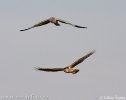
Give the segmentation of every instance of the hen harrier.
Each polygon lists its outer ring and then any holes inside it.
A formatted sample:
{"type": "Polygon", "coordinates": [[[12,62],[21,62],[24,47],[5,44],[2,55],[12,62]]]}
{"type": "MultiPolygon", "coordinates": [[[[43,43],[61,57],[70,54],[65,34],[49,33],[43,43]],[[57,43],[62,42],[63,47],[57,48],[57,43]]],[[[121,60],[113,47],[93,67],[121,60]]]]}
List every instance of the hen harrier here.
{"type": "Polygon", "coordinates": [[[47,19],[36,24],[28,28],[21,30],[19,31],[25,31],[30,29],[33,28],[37,27],[48,24],[48,23],[52,23],[56,25],[56,26],[60,26],[61,25],[57,22],[65,23],[63,24],[68,24],[78,28],[86,28],[88,27],[84,27],[72,24],[63,20],[55,18],[56,17],[52,17],[48,19],[47,19]]]}
{"type": "Polygon", "coordinates": [[[66,73],[70,73],[75,74],[80,71],[78,70],[80,69],[77,69],[73,68],[77,66],[75,65],[77,65],[83,62],[83,61],[94,53],[96,52],[94,51],[93,51],[89,53],[80,58],[70,65],[64,68],[39,68],[41,67],[36,68],[36,70],[43,71],[51,72],[64,71],[66,73]]]}

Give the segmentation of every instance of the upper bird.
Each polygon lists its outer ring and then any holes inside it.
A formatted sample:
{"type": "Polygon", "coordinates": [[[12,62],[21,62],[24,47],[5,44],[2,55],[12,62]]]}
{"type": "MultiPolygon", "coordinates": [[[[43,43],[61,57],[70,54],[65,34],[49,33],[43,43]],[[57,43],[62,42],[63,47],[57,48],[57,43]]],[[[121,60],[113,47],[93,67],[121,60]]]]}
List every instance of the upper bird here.
{"type": "Polygon", "coordinates": [[[76,65],[80,64],[81,63],[87,58],[96,52],[94,51],[93,51],[89,53],[80,58],[70,65],[64,68],[39,68],[41,67],[36,68],[36,70],[43,71],[51,72],[64,71],[66,73],[70,73],[75,74],[80,71],[78,70],[80,69],[75,69],[76,65]]]}
{"type": "Polygon", "coordinates": [[[88,27],[77,26],[79,25],[72,24],[63,20],[55,18],[56,17],[51,17],[51,18],[44,20],[28,28],[21,30],[19,31],[25,31],[30,29],[33,28],[37,27],[48,24],[48,23],[52,23],[56,25],[56,26],[60,26],[61,25],[57,22],[65,23],[63,24],[68,24],[78,28],[86,28],[88,27]]]}

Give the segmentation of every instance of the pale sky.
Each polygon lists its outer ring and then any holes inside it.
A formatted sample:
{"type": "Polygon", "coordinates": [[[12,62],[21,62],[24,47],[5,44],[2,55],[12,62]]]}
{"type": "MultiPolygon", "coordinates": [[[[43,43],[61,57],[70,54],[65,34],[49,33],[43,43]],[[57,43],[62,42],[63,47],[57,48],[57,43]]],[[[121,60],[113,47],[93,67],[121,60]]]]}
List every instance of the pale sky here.
{"type": "Polygon", "coordinates": [[[31,95],[48,96],[50,100],[100,100],[100,96],[126,96],[126,77],[125,79],[126,73],[125,74],[126,66],[126,23],[126,0],[9,0],[0,0],[0,27],[1,25],[0,34],[0,81],[0,96],[27,96],[31,95]],[[33,69],[37,66],[47,68],[48,67],[64,67],[72,63],[79,58],[93,50],[97,52],[76,67],[80,69],[80,72],[74,75],[61,72],[54,73],[40,72],[33,69]],[[71,22],[75,24],[89,27],[86,29],[81,29],[77,28],[67,25],[63,24],[59,27],[52,24],[50,24],[23,32],[18,30],[26,28],[35,24],[52,16],[71,22]]]}

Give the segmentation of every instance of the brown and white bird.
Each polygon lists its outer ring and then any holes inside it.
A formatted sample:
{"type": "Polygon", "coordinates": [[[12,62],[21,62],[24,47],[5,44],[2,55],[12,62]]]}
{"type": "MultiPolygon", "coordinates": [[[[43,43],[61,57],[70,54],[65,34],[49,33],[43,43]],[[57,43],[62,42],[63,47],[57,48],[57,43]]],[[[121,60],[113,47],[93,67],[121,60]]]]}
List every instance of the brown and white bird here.
{"type": "Polygon", "coordinates": [[[60,26],[59,22],[66,24],[68,24],[78,28],[86,28],[88,27],[84,27],[72,24],[63,20],[55,18],[56,17],[51,17],[51,18],[44,20],[28,28],[21,30],[19,31],[25,31],[30,29],[33,28],[37,27],[48,24],[48,23],[52,23],[57,26],[60,26]]]}
{"type": "Polygon", "coordinates": [[[94,51],[93,51],[89,53],[80,58],[70,65],[64,68],[41,68],[39,67],[35,68],[36,70],[41,71],[51,72],[64,71],[66,73],[70,73],[75,74],[80,71],[78,70],[80,69],[75,69],[76,65],[80,64],[81,63],[87,58],[96,52],[94,51]]]}

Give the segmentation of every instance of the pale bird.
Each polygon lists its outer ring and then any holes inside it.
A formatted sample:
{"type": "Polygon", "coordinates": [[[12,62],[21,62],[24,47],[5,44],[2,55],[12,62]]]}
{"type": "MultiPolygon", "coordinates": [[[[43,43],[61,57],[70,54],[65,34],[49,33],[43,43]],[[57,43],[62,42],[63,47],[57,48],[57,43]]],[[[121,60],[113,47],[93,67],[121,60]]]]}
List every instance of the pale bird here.
{"type": "Polygon", "coordinates": [[[81,63],[87,58],[96,52],[94,51],[93,51],[89,53],[80,58],[70,65],[64,68],[41,68],[39,67],[35,68],[36,70],[41,71],[51,72],[64,71],[66,73],[70,73],[75,74],[80,71],[78,70],[80,69],[75,69],[76,65],[80,64],[81,63]]]}
{"type": "Polygon", "coordinates": [[[48,23],[52,23],[57,26],[60,26],[59,22],[66,24],[68,24],[78,28],[86,28],[88,27],[84,27],[73,24],[60,19],[54,18],[56,17],[51,17],[51,18],[44,20],[28,28],[21,30],[19,31],[25,31],[30,29],[33,28],[37,27],[48,24],[48,23]]]}

